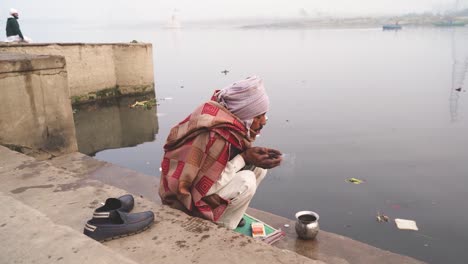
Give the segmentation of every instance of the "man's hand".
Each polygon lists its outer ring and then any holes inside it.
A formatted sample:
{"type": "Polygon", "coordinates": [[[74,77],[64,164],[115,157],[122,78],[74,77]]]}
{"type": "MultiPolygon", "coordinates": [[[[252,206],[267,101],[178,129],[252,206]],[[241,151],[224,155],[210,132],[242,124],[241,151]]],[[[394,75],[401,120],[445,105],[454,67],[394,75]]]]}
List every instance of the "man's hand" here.
{"type": "Polygon", "coordinates": [[[240,154],[248,165],[252,164],[253,165],[261,168],[268,169],[273,168],[279,166],[282,160],[281,152],[277,150],[261,147],[252,147],[240,154]]]}

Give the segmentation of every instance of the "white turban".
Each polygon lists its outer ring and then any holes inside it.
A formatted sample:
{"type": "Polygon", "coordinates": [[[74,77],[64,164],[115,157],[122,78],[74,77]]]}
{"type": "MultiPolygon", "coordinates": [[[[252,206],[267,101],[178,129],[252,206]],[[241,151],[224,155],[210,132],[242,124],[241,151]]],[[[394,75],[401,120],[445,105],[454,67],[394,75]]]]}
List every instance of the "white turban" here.
{"type": "Polygon", "coordinates": [[[265,91],[263,80],[256,76],[252,76],[240,81],[236,82],[231,85],[224,88],[215,95],[220,103],[236,116],[243,121],[248,130],[253,122],[253,118],[267,112],[269,109],[269,99],[265,91]]]}
{"type": "Polygon", "coordinates": [[[12,8],[11,8],[9,13],[11,14],[9,15],[18,14],[18,11],[16,9],[12,8]]]}

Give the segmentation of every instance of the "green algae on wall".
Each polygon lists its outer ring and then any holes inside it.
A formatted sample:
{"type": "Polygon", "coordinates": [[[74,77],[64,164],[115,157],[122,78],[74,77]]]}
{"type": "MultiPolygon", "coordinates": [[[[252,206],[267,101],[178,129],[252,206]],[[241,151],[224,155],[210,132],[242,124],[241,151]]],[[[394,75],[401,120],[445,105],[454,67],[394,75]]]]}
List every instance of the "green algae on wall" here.
{"type": "MultiPolygon", "coordinates": [[[[103,89],[95,92],[91,92],[83,95],[71,96],[71,103],[74,104],[84,103],[94,101],[118,97],[122,96],[126,94],[119,85],[114,87],[103,89]]],[[[132,92],[130,93],[134,95],[152,93],[153,91],[153,86],[137,86],[135,87],[131,87],[132,92]]]]}
{"type": "Polygon", "coordinates": [[[71,99],[72,104],[82,103],[97,100],[121,96],[122,94],[118,86],[116,86],[116,87],[103,89],[95,92],[91,92],[83,95],[76,96],[72,96],[71,99]]]}

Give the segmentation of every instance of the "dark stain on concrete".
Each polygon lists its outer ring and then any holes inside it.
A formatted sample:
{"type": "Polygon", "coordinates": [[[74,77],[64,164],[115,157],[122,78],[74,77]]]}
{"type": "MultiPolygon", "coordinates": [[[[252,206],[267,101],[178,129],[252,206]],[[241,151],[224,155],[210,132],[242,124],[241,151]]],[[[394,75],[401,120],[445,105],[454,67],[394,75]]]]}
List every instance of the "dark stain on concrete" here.
{"type": "Polygon", "coordinates": [[[182,227],[187,231],[194,233],[201,233],[206,232],[210,230],[209,224],[210,223],[203,220],[204,219],[196,218],[191,218],[187,220],[189,221],[185,221],[182,223],[182,227]]]}
{"type": "Polygon", "coordinates": [[[52,192],[61,192],[75,190],[83,187],[90,186],[96,187],[100,187],[104,184],[95,182],[90,182],[85,179],[80,179],[74,182],[65,184],[61,184],[57,185],[57,188],[52,192]]]}
{"type": "Polygon", "coordinates": [[[151,239],[153,240],[157,240],[158,236],[155,236],[151,239]]]}
{"type": "Polygon", "coordinates": [[[185,243],[187,242],[184,240],[180,240],[175,242],[178,247],[181,248],[188,248],[188,247],[185,243]]]}
{"type": "Polygon", "coordinates": [[[47,126],[42,137],[46,139],[44,143],[44,149],[52,151],[57,150],[64,149],[67,145],[67,141],[66,136],[63,135],[62,131],[57,130],[55,129],[51,129],[47,126]]]}
{"type": "Polygon", "coordinates": [[[245,247],[248,243],[244,241],[243,241],[242,242],[241,241],[239,245],[241,246],[239,247],[245,247]]]}
{"type": "Polygon", "coordinates": [[[178,217],[182,216],[178,213],[172,211],[168,211],[167,214],[172,215],[178,217]]]}
{"type": "Polygon", "coordinates": [[[31,109],[34,121],[36,123],[36,127],[39,127],[39,123],[37,109],[35,101],[35,97],[33,88],[32,71],[34,70],[32,64],[31,60],[24,60],[20,62],[20,71],[23,72],[25,86],[26,92],[28,96],[29,102],[31,109]]]}
{"type": "Polygon", "coordinates": [[[49,185],[38,185],[32,186],[20,187],[10,191],[12,193],[16,194],[21,193],[29,189],[38,188],[51,188],[55,186],[51,184],[47,184],[49,185]]]}
{"type": "Polygon", "coordinates": [[[63,257],[59,257],[59,259],[58,257],[56,261],[59,261],[63,259],[63,257]]]}
{"type": "Polygon", "coordinates": [[[21,170],[27,168],[35,168],[41,165],[40,163],[36,162],[24,162],[24,163],[20,165],[15,169],[21,170]]]}
{"type": "Polygon", "coordinates": [[[201,242],[206,239],[210,237],[210,235],[204,235],[200,238],[199,242],[201,242]]]}
{"type": "Polygon", "coordinates": [[[6,223],[5,223],[0,226],[1,227],[3,227],[7,225],[6,223]]]}

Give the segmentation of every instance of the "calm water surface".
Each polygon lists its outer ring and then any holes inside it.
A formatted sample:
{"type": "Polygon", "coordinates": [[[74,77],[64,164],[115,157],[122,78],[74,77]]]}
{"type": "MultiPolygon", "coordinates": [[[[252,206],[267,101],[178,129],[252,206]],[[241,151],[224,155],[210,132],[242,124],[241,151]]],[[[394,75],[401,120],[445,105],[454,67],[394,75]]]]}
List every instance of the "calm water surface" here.
{"type": "MultiPolygon", "coordinates": [[[[136,146],[99,151],[96,158],[122,165],[158,177],[163,145],[171,126],[183,119],[194,108],[209,98],[213,90],[250,75],[257,74],[263,77],[271,102],[269,121],[256,145],[276,148],[287,154],[283,165],[271,171],[257,192],[250,206],[290,218],[299,210],[312,210],[320,213],[321,228],[391,251],[411,256],[432,263],[465,263],[468,258],[468,95],[464,81],[468,64],[468,29],[407,28],[398,32],[384,32],[378,29],[277,30],[203,29],[189,28],[177,31],[165,30],[148,25],[137,30],[129,28],[109,28],[97,32],[81,28],[63,36],[71,41],[130,41],[134,39],[153,43],[156,89],[159,106],[148,114],[142,114],[140,121],[126,126],[125,118],[115,118],[115,113],[110,113],[122,128],[119,133],[125,134],[126,128],[149,124],[142,136],[140,129],[130,132],[131,143],[149,141],[136,146]],[[377,211],[393,218],[414,219],[420,231],[399,231],[393,223],[376,223],[377,211]],[[351,177],[362,179],[366,182],[357,186],[345,180],[351,177]],[[454,91],[459,85],[463,87],[461,92],[454,91]],[[220,72],[226,69],[230,71],[226,76],[220,72]]],[[[43,41],[56,40],[58,35],[49,35],[43,41]]],[[[138,120],[136,116],[126,114],[129,120],[138,120]]]]}

